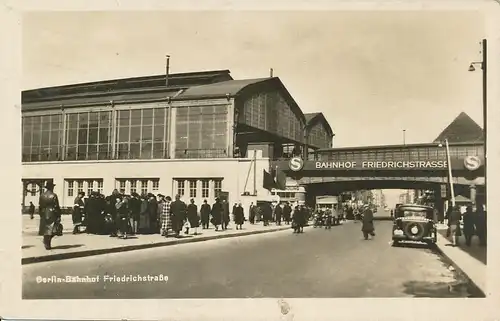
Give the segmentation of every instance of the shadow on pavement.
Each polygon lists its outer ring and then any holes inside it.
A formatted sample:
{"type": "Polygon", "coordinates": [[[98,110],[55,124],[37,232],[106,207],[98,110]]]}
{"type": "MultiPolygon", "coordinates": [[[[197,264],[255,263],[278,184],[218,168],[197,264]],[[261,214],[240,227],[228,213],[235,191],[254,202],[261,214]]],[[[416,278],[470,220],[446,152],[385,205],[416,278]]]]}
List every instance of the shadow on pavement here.
{"type": "Polygon", "coordinates": [[[22,249],[26,249],[34,247],[34,245],[26,245],[22,246],[22,249]]]}
{"type": "Polygon", "coordinates": [[[471,288],[467,283],[468,282],[459,281],[451,283],[441,282],[413,281],[408,281],[403,284],[405,293],[413,296],[414,297],[446,298],[472,298],[483,297],[473,293],[474,292],[471,288]]]}
{"type": "Polygon", "coordinates": [[[56,246],[52,247],[52,250],[61,249],[68,249],[80,247],[85,246],[82,244],[76,244],[72,245],[66,245],[56,246]]]}
{"type": "MultiPolygon", "coordinates": [[[[485,265],[487,265],[487,247],[483,247],[476,245],[478,244],[473,244],[469,247],[468,247],[464,244],[464,240],[463,237],[460,239],[461,243],[460,245],[455,247],[459,247],[462,251],[468,254],[475,259],[479,261],[485,265]]],[[[448,239],[446,236],[446,230],[438,232],[444,237],[448,239]]],[[[447,244],[446,246],[452,246],[451,244],[447,244]]],[[[477,239],[477,236],[473,237],[477,239]]]]}
{"type": "Polygon", "coordinates": [[[405,242],[401,242],[396,245],[393,244],[394,247],[406,248],[411,249],[419,249],[436,250],[436,246],[434,245],[430,245],[423,243],[415,243],[405,242]]]}

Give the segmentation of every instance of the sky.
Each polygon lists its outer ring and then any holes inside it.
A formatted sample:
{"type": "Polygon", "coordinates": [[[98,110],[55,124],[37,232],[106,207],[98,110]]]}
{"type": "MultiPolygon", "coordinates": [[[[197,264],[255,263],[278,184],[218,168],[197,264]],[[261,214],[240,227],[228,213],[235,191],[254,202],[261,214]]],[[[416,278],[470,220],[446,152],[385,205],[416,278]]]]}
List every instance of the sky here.
{"type": "Polygon", "coordinates": [[[485,33],[482,13],[471,11],[289,11],[262,12],[242,11],[197,12],[193,11],[123,12],[31,12],[23,15],[23,89],[27,89],[119,78],[163,74],[165,69],[165,54],[171,55],[170,67],[171,73],[209,70],[229,69],[234,79],[269,77],[269,68],[274,68],[274,75],[279,77],[304,113],[322,112],[335,132],[334,147],[402,144],[404,129],[406,143],[431,142],[461,111],[465,112],[481,125],[482,121],[481,94],[481,72],[468,72],[469,62],[481,60],[480,43],[485,33]]]}

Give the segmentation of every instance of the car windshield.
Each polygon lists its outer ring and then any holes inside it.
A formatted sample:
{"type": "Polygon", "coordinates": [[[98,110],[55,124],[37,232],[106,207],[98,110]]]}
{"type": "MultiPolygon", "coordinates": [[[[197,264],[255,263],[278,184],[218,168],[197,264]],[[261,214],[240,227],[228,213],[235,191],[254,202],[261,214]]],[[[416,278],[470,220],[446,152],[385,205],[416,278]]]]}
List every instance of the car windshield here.
{"type": "Polygon", "coordinates": [[[412,208],[407,208],[401,207],[398,212],[398,217],[402,217],[409,218],[407,217],[423,218],[432,219],[433,217],[433,212],[428,209],[424,208],[416,208],[410,207],[412,208]]]}
{"type": "Polygon", "coordinates": [[[420,211],[408,210],[404,210],[406,211],[402,211],[402,215],[399,216],[403,217],[426,217],[426,211],[420,211]]]}

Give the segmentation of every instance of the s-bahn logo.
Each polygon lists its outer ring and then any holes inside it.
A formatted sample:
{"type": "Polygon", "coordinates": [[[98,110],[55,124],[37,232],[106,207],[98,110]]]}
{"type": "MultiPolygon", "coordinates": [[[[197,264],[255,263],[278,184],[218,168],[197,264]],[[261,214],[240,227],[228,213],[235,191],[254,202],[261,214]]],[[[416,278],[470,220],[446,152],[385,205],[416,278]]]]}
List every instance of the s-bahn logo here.
{"type": "Polygon", "coordinates": [[[304,162],[302,158],[298,157],[292,157],[289,162],[289,169],[295,172],[300,171],[304,166],[304,162]]]}
{"type": "Polygon", "coordinates": [[[481,161],[479,157],[475,156],[467,156],[464,160],[464,164],[465,168],[471,171],[477,170],[481,165],[481,161]]]}

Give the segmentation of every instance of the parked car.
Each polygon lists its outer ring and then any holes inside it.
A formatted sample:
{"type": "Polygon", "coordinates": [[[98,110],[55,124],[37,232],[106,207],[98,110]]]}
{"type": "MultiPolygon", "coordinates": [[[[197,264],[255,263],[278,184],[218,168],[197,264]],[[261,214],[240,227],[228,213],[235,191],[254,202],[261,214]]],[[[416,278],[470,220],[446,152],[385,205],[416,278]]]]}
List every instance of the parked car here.
{"type": "Polygon", "coordinates": [[[404,242],[408,241],[426,243],[430,245],[435,244],[437,241],[436,217],[434,209],[429,206],[410,204],[405,204],[397,207],[395,211],[392,233],[393,246],[397,246],[400,242],[404,242]]]}

